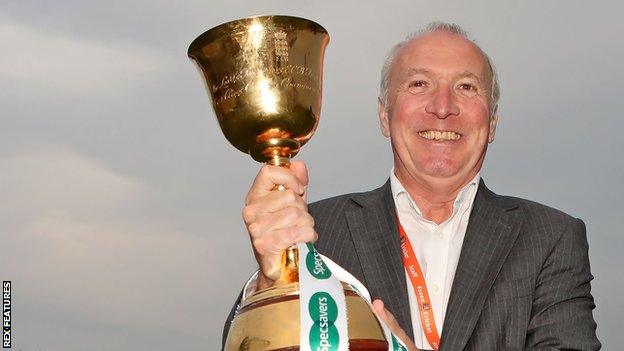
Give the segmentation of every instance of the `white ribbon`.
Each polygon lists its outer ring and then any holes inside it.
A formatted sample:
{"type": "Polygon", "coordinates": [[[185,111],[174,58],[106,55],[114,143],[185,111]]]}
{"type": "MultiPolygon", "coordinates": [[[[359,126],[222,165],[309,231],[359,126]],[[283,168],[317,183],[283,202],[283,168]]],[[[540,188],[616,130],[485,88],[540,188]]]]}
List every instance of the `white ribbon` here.
{"type": "MultiPolygon", "coordinates": [[[[374,312],[371,302],[370,293],[359,281],[335,263],[317,252],[312,244],[306,243],[298,243],[299,257],[300,311],[300,351],[347,351],[349,346],[346,302],[341,282],[331,271],[338,272],[345,282],[351,285],[358,294],[367,301],[370,307],[374,312]]],[[[388,343],[388,351],[407,351],[407,347],[392,333],[382,320],[378,317],[388,343]]]]}

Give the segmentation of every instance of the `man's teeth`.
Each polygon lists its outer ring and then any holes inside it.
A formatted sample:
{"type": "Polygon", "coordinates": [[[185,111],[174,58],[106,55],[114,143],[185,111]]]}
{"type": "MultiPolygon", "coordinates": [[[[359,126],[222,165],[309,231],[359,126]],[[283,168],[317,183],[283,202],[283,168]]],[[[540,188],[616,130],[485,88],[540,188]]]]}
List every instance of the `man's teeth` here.
{"type": "Polygon", "coordinates": [[[426,139],[431,140],[459,140],[461,136],[460,134],[450,131],[423,131],[418,133],[420,136],[426,139]]]}

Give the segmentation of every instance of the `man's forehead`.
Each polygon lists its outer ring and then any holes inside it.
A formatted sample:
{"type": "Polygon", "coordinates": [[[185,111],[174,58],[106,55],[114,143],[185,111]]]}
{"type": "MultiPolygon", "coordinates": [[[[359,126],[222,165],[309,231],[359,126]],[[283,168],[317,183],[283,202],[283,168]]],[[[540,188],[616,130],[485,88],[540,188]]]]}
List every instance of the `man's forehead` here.
{"type": "Polygon", "coordinates": [[[477,45],[467,38],[460,35],[441,30],[422,34],[414,37],[403,44],[403,49],[407,50],[416,48],[422,51],[446,50],[471,52],[477,55],[481,55],[481,52],[477,45]]]}
{"type": "MultiPolygon", "coordinates": [[[[410,67],[404,67],[399,72],[400,76],[406,77],[410,77],[416,75],[422,74],[423,75],[436,75],[436,72],[426,68],[410,67]]],[[[471,78],[476,79],[480,81],[484,78],[480,76],[480,72],[474,72],[470,70],[462,70],[460,69],[451,73],[454,77],[459,78],[471,78]]]]}
{"type": "Polygon", "coordinates": [[[481,50],[472,42],[466,38],[458,35],[442,31],[424,34],[410,40],[403,45],[397,53],[394,70],[401,76],[411,75],[419,73],[431,73],[439,68],[444,68],[454,75],[473,76],[481,80],[485,79],[488,72],[486,68],[487,62],[485,57],[481,50]]]}

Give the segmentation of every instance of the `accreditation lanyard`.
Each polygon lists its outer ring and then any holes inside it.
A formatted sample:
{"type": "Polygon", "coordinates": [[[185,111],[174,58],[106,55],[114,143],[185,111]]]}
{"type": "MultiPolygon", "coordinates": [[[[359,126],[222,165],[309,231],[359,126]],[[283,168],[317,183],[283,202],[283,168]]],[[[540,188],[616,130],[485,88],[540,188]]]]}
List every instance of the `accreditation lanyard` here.
{"type": "Polygon", "coordinates": [[[431,347],[435,350],[439,350],[440,341],[440,337],[435,324],[433,312],[425,280],[421,269],[408,236],[397,217],[397,221],[401,246],[402,256],[404,266],[410,279],[415,292],[418,305],[421,325],[427,339],[431,347]]]}

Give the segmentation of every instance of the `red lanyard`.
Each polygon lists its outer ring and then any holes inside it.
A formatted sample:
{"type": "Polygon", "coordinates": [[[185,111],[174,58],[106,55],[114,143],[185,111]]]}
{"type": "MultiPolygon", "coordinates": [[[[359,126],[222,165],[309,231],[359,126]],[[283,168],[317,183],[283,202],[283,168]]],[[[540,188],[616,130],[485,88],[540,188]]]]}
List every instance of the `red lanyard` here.
{"type": "Polygon", "coordinates": [[[397,217],[398,226],[402,255],[403,263],[410,279],[416,295],[416,299],[418,303],[421,326],[430,345],[435,350],[439,350],[440,338],[434,320],[433,312],[425,280],[410,241],[405,231],[397,217]]]}

